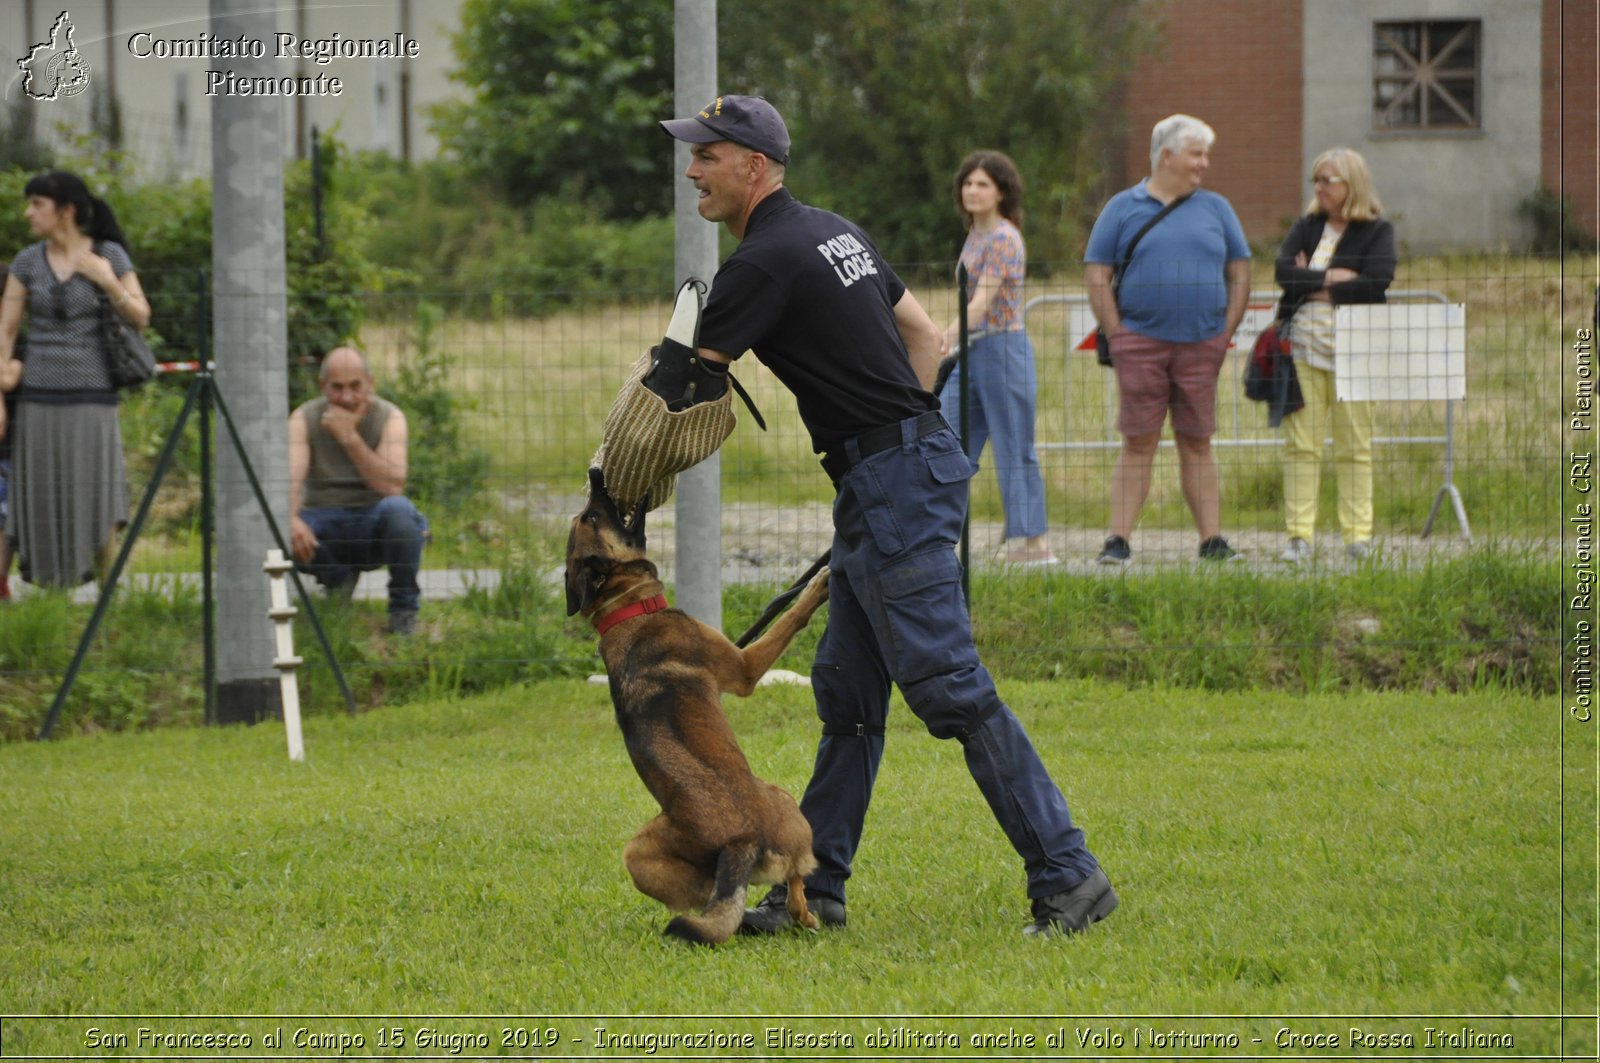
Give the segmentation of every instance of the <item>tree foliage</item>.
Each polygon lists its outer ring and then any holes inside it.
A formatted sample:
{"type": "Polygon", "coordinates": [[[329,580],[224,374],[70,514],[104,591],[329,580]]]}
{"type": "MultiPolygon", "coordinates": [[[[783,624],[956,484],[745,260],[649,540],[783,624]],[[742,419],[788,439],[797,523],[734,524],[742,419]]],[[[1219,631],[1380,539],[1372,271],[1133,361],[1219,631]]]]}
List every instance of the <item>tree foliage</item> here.
{"type": "MultiPolygon", "coordinates": [[[[195,359],[210,350],[210,301],[212,261],[212,186],[206,179],[175,183],[136,180],[133,167],[122,153],[84,138],[61,153],[34,160],[35,168],[9,167],[0,172],[0,260],[36,241],[23,216],[23,188],[34,174],[58,167],[81,175],[93,194],[109,202],[127,238],[140,281],[152,305],[151,338],[160,358],[195,359]]],[[[339,194],[336,177],[342,152],[330,134],[320,142],[326,163],[323,169],[324,240],[317,240],[311,163],[302,159],[285,167],[285,225],[289,360],[291,367],[357,335],[364,318],[369,295],[394,282],[396,272],[376,265],[365,251],[373,222],[369,204],[339,194]]]]}
{"type": "Polygon", "coordinates": [[[671,142],[654,127],[672,108],[673,9],[671,0],[468,0],[461,7],[461,28],[454,41],[459,66],[453,75],[472,92],[468,100],[438,106],[434,125],[443,145],[514,204],[525,204],[539,198],[558,197],[595,206],[607,217],[638,217],[671,211],[671,142]]]}
{"type": "Polygon", "coordinates": [[[1117,141],[1115,90],[1140,41],[1125,0],[985,0],[766,0],[758,18],[732,3],[721,7],[720,44],[723,89],[765,95],[785,114],[794,143],[788,183],[804,200],[851,215],[871,232],[886,255],[897,261],[949,261],[959,247],[962,230],[953,199],[953,176],[962,158],[973,149],[999,149],[1015,158],[1027,186],[1025,229],[1032,261],[1076,258],[1103,193],[1104,164],[1117,141]]]}
{"type": "MultiPolygon", "coordinates": [[[[1104,164],[1116,146],[1114,91],[1140,40],[1126,0],[776,0],[749,5],[723,0],[719,5],[720,91],[765,95],[785,114],[795,144],[788,184],[804,200],[845,213],[865,226],[894,261],[949,262],[963,236],[950,187],[961,158],[976,148],[1000,149],[1016,158],[1028,187],[1026,232],[1034,262],[1076,257],[1104,193],[1104,164]]],[[[671,145],[655,125],[672,114],[673,0],[466,0],[456,44],[459,79],[473,91],[470,100],[440,108],[435,128],[464,165],[519,204],[550,197],[598,207],[610,218],[638,218],[671,210],[671,145]]]]}

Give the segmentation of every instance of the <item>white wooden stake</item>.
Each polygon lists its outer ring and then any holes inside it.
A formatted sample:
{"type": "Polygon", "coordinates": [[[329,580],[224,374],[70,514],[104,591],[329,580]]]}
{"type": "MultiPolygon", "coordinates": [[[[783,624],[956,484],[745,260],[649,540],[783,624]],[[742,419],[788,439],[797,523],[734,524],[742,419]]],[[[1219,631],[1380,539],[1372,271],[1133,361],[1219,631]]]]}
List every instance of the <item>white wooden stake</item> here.
{"type": "Polygon", "coordinates": [[[271,603],[269,616],[275,622],[276,650],[275,666],[279,670],[283,716],[285,724],[289,759],[296,762],[304,759],[296,670],[303,660],[293,652],[292,620],[299,611],[289,604],[286,574],[293,568],[292,562],[287,561],[280,550],[270,549],[263,569],[269,576],[271,603]]]}

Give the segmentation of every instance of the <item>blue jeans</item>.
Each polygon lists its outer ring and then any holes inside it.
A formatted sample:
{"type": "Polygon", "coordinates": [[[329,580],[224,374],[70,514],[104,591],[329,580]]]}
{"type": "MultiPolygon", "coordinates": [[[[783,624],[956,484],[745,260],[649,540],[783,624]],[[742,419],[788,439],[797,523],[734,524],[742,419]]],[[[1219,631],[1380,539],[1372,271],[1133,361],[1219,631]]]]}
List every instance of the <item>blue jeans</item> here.
{"type": "MultiPolygon", "coordinates": [[[[1076,886],[1099,866],[1020,722],[1000,698],[974,647],[954,549],[966,508],[967,483],[975,468],[948,427],[917,440],[912,419],[901,424],[903,445],[860,460],[838,481],[827,622],[811,675],[823,733],[801,809],[812,826],[819,867],[808,879],[808,889],[843,901],[882,753],[891,682],[934,737],[961,741],[969,772],[1025,866],[1029,897],[1047,896],[1076,886]]],[[[845,446],[853,462],[860,455],[853,441],[845,446]]]]}
{"type": "Polygon", "coordinates": [[[317,537],[318,545],[311,561],[297,564],[298,569],[313,576],[326,587],[338,588],[354,582],[362,572],[388,567],[389,612],[418,610],[421,597],[417,577],[429,522],[406,496],[389,496],[370,508],[323,507],[302,509],[299,515],[317,537]]]}
{"type": "MultiPolygon", "coordinates": [[[[992,443],[992,454],[1006,518],[1005,534],[1009,538],[1043,535],[1047,528],[1044,485],[1035,447],[1037,383],[1033,348],[1025,330],[989,334],[970,342],[967,385],[968,423],[966,454],[976,463],[987,441],[992,443]]],[[[950,376],[941,393],[942,412],[949,423],[959,431],[962,376],[959,366],[950,376]]]]}

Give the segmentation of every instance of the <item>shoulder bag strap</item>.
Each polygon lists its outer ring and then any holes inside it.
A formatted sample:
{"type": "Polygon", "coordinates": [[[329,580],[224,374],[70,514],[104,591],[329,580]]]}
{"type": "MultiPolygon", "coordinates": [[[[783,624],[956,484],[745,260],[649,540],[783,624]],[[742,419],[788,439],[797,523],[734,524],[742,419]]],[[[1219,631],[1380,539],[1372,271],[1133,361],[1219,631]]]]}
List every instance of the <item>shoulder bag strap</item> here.
{"type": "Polygon", "coordinates": [[[1175,199],[1147,221],[1134,237],[1123,256],[1121,256],[1114,270],[1112,281],[1112,290],[1114,299],[1119,288],[1123,275],[1131,261],[1135,250],[1142,239],[1152,228],[1178,207],[1192,197],[1192,192],[1175,199]]]}

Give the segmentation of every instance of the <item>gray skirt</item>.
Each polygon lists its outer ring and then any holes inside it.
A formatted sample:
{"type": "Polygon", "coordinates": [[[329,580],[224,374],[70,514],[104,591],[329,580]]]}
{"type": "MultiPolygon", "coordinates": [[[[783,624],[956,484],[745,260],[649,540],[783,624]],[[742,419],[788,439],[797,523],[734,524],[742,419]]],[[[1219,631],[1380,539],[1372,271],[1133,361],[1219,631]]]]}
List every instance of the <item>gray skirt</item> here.
{"type": "Polygon", "coordinates": [[[6,532],[17,552],[19,575],[33,585],[51,587],[75,587],[95,578],[95,556],[116,529],[128,524],[129,494],[116,405],[59,405],[19,402],[13,434],[13,457],[10,484],[10,509],[6,532]]]}

